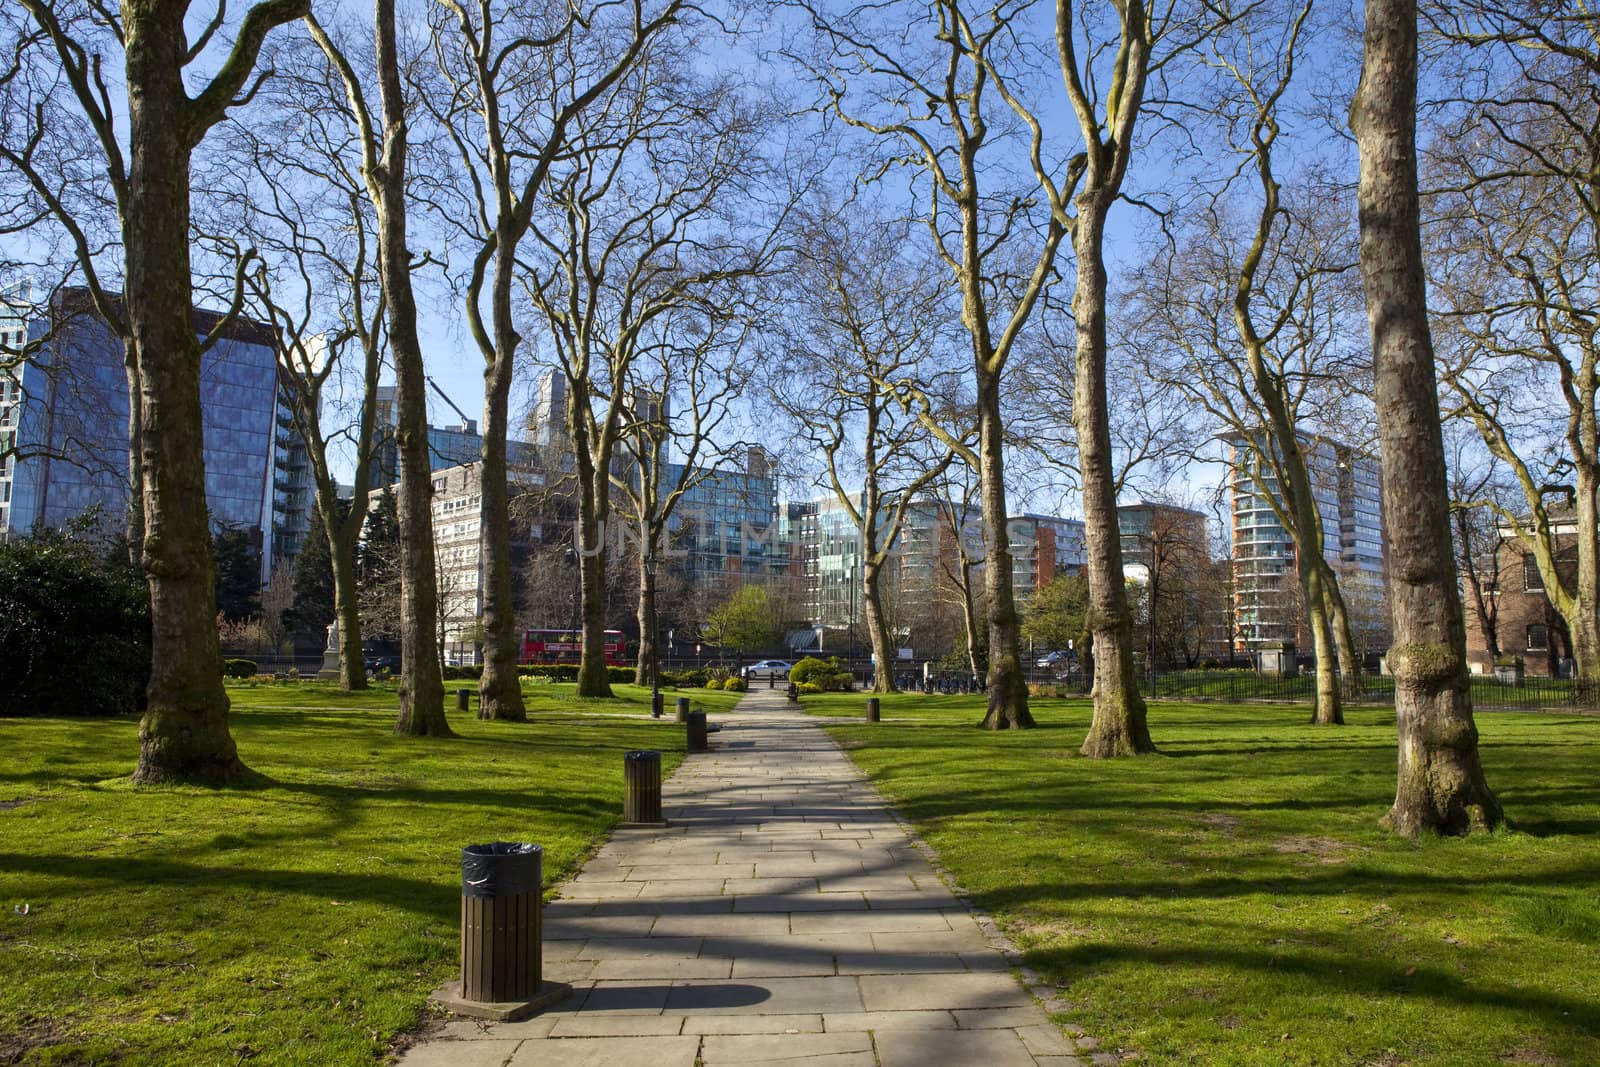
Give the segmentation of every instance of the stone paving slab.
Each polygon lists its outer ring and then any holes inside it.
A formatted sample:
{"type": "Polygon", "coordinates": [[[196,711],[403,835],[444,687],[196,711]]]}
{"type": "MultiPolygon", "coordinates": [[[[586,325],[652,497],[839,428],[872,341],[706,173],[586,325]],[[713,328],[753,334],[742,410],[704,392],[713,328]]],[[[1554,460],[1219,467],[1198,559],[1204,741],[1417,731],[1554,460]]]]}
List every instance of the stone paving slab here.
{"type": "Polygon", "coordinates": [[[1075,1067],[1088,1061],[1013,976],[1005,958],[911,842],[871,786],[814,722],[788,709],[780,689],[749,693],[712,741],[711,753],[689,755],[662,791],[670,827],[619,829],[545,910],[545,976],[572,983],[572,996],[530,1020],[509,1024],[455,1022],[402,1057],[403,1067],[580,1067],[590,1064],[680,1067],[757,1064],[817,1067],[925,1067],[978,1064],[984,1067],[1075,1067]]]}

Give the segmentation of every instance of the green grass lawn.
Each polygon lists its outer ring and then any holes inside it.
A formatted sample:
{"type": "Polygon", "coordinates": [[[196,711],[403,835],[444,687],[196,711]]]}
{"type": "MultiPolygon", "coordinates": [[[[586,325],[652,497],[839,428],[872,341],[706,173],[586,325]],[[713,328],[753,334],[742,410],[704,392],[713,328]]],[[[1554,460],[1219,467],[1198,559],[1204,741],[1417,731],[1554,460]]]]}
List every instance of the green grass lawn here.
{"type": "MultiPolygon", "coordinates": [[[[1067,1017],[1104,1041],[1159,1064],[1600,1065],[1600,719],[1541,714],[1483,713],[1478,716],[1486,774],[1506,806],[1509,830],[1462,840],[1402,841],[1378,828],[1395,788],[1395,733],[1391,711],[1354,710],[1345,728],[1311,728],[1298,707],[1155,704],[1149,721],[1161,754],[1136,760],[1090,761],[1077,755],[1091,716],[1085,701],[1035,700],[1036,731],[992,733],[973,728],[982,713],[978,697],[885,697],[882,724],[828,727],[935,848],[966,890],[1025,949],[1027,962],[1073,1007],[1067,1017]]],[[[805,698],[811,713],[859,716],[864,698],[859,693],[805,698]]]]}
{"type": "MultiPolygon", "coordinates": [[[[459,849],[466,844],[518,839],[544,845],[546,884],[567,872],[621,815],[623,751],[660,748],[668,770],[682,757],[684,732],[669,721],[648,722],[649,691],[625,686],[612,701],[576,701],[572,685],[529,684],[529,724],[479,723],[472,714],[449,713],[458,740],[406,739],[391,734],[397,701],[392,686],[352,695],[317,683],[234,687],[232,727],[242,757],[259,778],[245,789],[133,788],[127,781],[138,752],[135,720],[0,719],[0,1005],[0,1063],[200,1063],[361,1064],[374,1062],[396,1034],[419,1024],[428,994],[453,973],[458,953],[459,849]]],[[[697,706],[721,710],[739,695],[693,691],[697,706]]]]}

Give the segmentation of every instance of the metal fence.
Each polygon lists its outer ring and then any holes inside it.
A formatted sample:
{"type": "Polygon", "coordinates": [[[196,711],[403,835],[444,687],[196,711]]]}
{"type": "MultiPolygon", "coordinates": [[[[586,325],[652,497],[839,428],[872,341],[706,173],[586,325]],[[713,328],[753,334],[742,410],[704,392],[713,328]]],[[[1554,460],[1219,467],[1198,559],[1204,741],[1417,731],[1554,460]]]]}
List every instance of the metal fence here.
{"type": "MultiPolygon", "coordinates": [[[[1315,699],[1316,679],[1312,674],[1282,676],[1246,670],[1198,670],[1140,675],[1140,688],[1147,697],[1166,700],[1265,701],[1311,702],[1315,699]]],[[[1480,709],[1543,709],[1600,710],[1597,694],[1581,692],[1570,680],[1527,676],[1521,683],[1502,682],[1487,676],[1472,676],[1470,685],[1473,704],[1480,709]]],[[[1363,676],[1359,694],[1345,696],[1349,703],[1380,705],[1394,704],[1394,682],[1392,676],[1363,676]]],[[[1086,692],[1089,687],[1081,673],[1055,675],[1035,674],[1029,681],[1056,688],[1060,693],[1086,692]]]]}

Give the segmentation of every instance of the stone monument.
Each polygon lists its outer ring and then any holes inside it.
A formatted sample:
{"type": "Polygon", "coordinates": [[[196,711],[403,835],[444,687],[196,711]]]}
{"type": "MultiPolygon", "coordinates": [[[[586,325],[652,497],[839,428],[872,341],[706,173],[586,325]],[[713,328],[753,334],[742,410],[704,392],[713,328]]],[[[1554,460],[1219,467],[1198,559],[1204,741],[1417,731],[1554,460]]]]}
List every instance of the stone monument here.
{"type": "Polygon", "coordinates": [[[328,639],[321,667],[317,675],[318,680],[327,680],[338,681],[340,677],[341,655],[341,639],[338,618],[327,627],[328,639]]]}

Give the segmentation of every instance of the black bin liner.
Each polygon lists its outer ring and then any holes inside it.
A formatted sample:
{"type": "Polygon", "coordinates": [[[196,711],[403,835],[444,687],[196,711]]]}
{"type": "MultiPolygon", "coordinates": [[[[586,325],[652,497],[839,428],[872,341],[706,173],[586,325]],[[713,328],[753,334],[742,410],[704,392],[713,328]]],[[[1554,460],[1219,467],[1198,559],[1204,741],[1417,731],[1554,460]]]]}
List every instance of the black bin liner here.
{"type": "Polygon", "coordinates": [[[462,895],[470,897],[505,897],[527,893],[539,893],[542,888],[542,846],[524,843],[495,842],[463,847],[461,857],[462,879],[462,895]]]}

